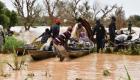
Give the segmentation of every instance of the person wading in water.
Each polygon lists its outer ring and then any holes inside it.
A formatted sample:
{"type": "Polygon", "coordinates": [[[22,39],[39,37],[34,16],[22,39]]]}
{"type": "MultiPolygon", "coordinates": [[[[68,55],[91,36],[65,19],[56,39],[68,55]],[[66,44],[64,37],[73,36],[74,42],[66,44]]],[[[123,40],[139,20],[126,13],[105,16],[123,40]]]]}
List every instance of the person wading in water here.
{"type": "Polygon", "coordinates": [[[115,21],[116,23],[116,18],[113,16],[112,16],[110,25],[109,26],[109,31],[110,43],[111,46],[115,46],[113,44],[115,43],[115,39],[116,35],[115,30],[116,32],[116,25],[115,21]]]}
{"type": "Polygon", "coordinates": [[[59,55],[60,59],[60,61],[62,61],[66,58],[69,59],[69,54],[67,50],[66,46],[68,39],[70,39],[71,34],[72,30],[72,27],[69,27],[66,32],[63,33],[54,38],[53,41],[54,51],[59,55]]]}
{"type": "Polygon", "coordinates": [[[96,39],[97,47],[97,53],[99,53],[100,48],[102,53],[104,47],[105,41],[106,32],[104,26],[100,23],[100,19],[97,20],[96,21],[96,25],[93,30],[93,35],[97,34],[96,35],[96,39]]]}

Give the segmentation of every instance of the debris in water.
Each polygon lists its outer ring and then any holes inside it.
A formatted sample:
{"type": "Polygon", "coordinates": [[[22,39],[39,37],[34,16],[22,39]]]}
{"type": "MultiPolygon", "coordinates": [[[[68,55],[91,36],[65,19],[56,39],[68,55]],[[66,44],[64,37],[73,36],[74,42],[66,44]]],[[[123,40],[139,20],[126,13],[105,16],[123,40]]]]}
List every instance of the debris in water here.
{"type": "Polygon", "coordinates": [[[31,77],[35,76],[34,73],[29,73],[27,76],[31,77]]]}
{"type": "Polygon", "coordinates": [[[110,76],[110,74],[111,74],[109,70],[107,70],[107,69],[103,71],[103,75],[106,76],[110,76]]]}
{"type": "Polygon", "coordinates": [[[10,74],[4,74],[1,76],[6,77],[10,77],[12,75],[10,74]]]}
{"type": "Polygon", "coordinates": [[[74,80],[81,80],[83,79],[77,78],[74,80]]]}

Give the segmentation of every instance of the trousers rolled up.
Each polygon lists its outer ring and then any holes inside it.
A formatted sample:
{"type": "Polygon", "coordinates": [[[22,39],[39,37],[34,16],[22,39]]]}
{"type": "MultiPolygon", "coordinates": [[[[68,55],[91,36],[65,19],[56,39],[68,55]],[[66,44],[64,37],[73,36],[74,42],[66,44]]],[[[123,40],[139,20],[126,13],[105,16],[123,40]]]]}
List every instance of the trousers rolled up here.
{"type": "Polygon", "coordinates": [[[66,50],[64,46],[60,45],[53,44],[54,48],[54,52],[55,52],[60,55],[64,57],[69,57],[69,54],[66,50]]]}

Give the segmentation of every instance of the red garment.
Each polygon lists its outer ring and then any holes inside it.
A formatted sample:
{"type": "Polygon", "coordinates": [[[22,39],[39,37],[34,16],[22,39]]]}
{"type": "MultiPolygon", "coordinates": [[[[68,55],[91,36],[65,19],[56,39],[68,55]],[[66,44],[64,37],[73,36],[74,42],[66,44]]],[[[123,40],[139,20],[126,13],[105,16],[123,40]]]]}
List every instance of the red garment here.
{"type": "Polygon", "coordinates": [[[55,19],[54,22],[56,24],[60,24],[61,23],[60,19],[55,19]]]}
{"type": "Polygon", "coordinates": [[[67,31],[65,32],[62,34],[61,34],[53,40],[56,45],[62,45],[69,39],[71,35],[71,31],[67,31]]]}

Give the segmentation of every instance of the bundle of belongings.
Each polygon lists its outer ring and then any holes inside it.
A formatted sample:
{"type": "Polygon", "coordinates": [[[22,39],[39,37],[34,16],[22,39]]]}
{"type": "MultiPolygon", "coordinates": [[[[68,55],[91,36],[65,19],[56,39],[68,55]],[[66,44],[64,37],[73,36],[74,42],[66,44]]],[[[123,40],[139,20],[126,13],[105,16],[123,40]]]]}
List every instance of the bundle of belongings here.
{"type": "Polygon", "coordinates": [[[139,38],[135,40],[134,39],[135,44],[140,44],[140,38],[139,38]]]}
{"type": "Polygon", "coordinates": [[[69,47],[69,49],[74,50],[89,50],[93,48],[93,42],[87,37],[85,32],[81,32],[80,34],[80,38],[78,40],[72,39],[70,39],[68,43],[69,47]]]}
{"type": "Polygon", "coordinates": [[[131,34],[127,35],[122,32],[124,31],[121,31],[121,34],[117,35],[115,38],[115,44],[117,49],[123,49],[127,48],[127,47],[131,41],[132,37],[131,34]]]}

